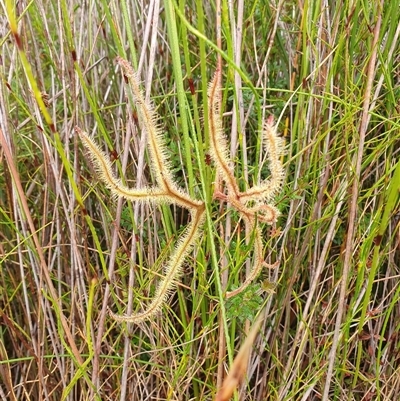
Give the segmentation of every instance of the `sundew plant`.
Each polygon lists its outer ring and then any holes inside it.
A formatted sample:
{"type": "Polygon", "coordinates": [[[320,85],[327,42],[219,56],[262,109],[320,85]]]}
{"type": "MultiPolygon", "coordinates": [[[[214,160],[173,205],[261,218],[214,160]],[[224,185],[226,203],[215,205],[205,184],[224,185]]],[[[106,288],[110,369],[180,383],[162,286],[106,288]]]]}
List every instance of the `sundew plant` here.
{"type": "MultiPolygon", "coordinates": [[[[167,152],[164,146],[160,127],[152,105],[145,100],[139,86],[138,78],[127,61],[118,57],[117,61],[122,68],[131,88],[135,105],[138,111],[139,121],[148,139],[151,165],[158,186],[135,189],[127,188],[119,178],[112,171],[110,159],[87,134],[78,127],[74,128],[81,138],[102,179],[115,198],[120,197],[132,201],[174,204],[189,210],[191,220],[177,244],[166,266],[163,279],[157,286],[153,301],[143,311],[136,314],[120,316],[110,312],[111,316],[119,322],[139,322],[153,317],[161,308],[168,296],[181,270],[185,259],[199,235],[204,218],[205,207],[204,202],[193,199],[179,188],[171,174],[171,166],[166,159],[167,152]]],[[[271,118],[263,126],[264,141],[270,164],[271,177],[261,184],[244,192],[240,191],[230,164],[225,137],[223,133],[220,110],[220,86],[218,82],[219,75],[217,72],[209,86],[208,94],[210,147],[212,158],[216,164],[218,173],[224,179],[227,189],[226,195],[219,189],[215,189],[214,198],[226,201],[235,208],[250,227],[250,232],[255,235],[254,243],[255,255],[253,270],[240,287],[228,293],[228,297],[236,295],[245,289],[259,274],[262,266],[275,267],[264,262],[262,235],[258,222],[275,223],[279,214],[278,209],[264,201],[269,200],[281,189],[284,174],[281,159],[284,147],[282,139],[278,137],[271,118]],[[251,207],[246,206],[249,202],[253,203],[251,207]]]]}

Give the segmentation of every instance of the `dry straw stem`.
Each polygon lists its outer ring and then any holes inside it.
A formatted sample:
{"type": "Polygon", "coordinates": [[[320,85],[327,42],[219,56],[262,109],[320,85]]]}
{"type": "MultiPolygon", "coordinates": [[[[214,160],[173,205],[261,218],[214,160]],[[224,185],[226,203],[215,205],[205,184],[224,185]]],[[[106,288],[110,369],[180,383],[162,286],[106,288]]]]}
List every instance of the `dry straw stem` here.
{"type": "Polygon", "coordinates": [[[214,198],[225,201],[237,210],[246,223],[251,228],[250,232],[255,235],[254,246],[255,254],[253,268],[243,284],[238,288],[226,294],[228,298],[240,293],[258,276],[263,266],[274,269],[279,263],[269,264],[264,261],[262,234],[259,222],[270,224],[276,223],[279,212],[275,206],[266,202],[274,197],[282,187],[284,176],[284,172],[281,158],[284,153],[284,141],[278,135],[271,116],[265,123],[263,129],[264,146],[270,163],[270,178],[258,185],[241,192],[233,171],[232,164],[228,156],[227,141],[223,131],[220,109],[220,96],[221,88],[219,71],[217,71],[208,88],[209,116],[209,123],[211,154],[217,169],[217,183],[220,177],[225,182],[227,193],[223,193],[216,184],[214,198]]]}
{"type": "Polygon", "coordinates": [[[170,293],[181,270],[182,265],[187,255],[199,234],[199,230],[204,218],[205,205],[202,201],[194,200],[173,181],[163,142],[161,138],[161,130],[157,122],[157,116],[151,103],[145,101],[137,76],[128,62],[121,58],[116,58],[128,80],[139,116],[139,123],[147,136],[150,151],[151,165],[158,186],[139,189],[132,189],[124,185],[122,181],[112,171],[111,162],[107,156],[87,133],[76,127],[76,132],[80,137],[92,160],[101,179],[110,190],[113,196],[117,198],[124,198],[128,200],[146,202],[157,204],[164,203],[174,204],[189,210],[191,217],[191,221],[172,253],[170,259],[165,268],[165,275],[158,285],[152,302],[140,313],[129,315],[119,315],[109,312],[116,321],[138,323],[155,315],[161,308],[170,293]]]}
{"type": "Polygon", "coordinates": [[[234,360],[229,372],[215,398],[215,401],[227,401],[231,399],[233,393],[239,384],[244,379],[246,372],[248,364],[250,353],[263,319],[264,314],[260,312],[260,314],[250,331],[245,341],[242,345],[237,355],[234,360]]]}

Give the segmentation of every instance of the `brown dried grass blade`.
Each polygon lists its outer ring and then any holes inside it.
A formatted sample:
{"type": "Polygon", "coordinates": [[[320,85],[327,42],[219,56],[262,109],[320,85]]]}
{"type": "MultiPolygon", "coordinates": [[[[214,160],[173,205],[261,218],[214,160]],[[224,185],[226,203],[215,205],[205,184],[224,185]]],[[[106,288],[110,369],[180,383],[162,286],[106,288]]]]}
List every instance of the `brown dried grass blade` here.
{"type": "Polygon", "coordinates": [[[232,396],[239,383],[242,382],[245,376],[248,364],[250,353],[261,324],[264,317],[263,313],[260,313],[256,321],[250,331],[245,341],[241,347],[235,359],[234,360],[228,375],[225,379],[221,388],[218,392],[215,398],[215,401],[228,401],[232,396]]]}

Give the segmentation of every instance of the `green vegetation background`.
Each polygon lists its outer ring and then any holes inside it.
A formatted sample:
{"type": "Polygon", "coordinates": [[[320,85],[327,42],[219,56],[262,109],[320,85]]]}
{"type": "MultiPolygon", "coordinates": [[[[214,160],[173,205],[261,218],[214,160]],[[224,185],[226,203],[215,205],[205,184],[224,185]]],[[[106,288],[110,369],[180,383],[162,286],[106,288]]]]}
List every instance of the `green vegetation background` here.
{"type": "Polygon", "coordinates": [[[249,363],[247,378],[235,395],[235,400],[396,400],[400,398],[399,287],[400,85],[400,9],[397,0],[379,1],[200,1],[18,1],[0,1],[0,400],[212,400],[256,314],[260,311],[266,315],[249,363]],[[107,307],[122,314],[128,302],[135,311],[149,300],[169,252],[189,218],[180,208],[140,206],[115,200],[97,177],[73,129],[76,124],[94,136],[114,161],[115,167],[130,185],[153,183],[134,110],[127,108],[123,79],[114,62],[117,55],[128,58],[140,75],[146,94],[155,104],[177,182],[195,197],[207,203],[207,220],[204,231],[187,261],[177,288],[157,318],[137,326],[118,325],[107,315],[107,307]],[[272,263],[280,259],[280,268],[264,272],[247,291],[226,302],[223,291],[241,284],[252,260],[238,216],[211,198],[216,169],[209,163],[208,136],[203,107],[209,81],[217,67],[218,55],[222,55],[224,126],[235,165],[235,172],[242,188],[269,174],[258,136],[263,118],[273,115],[287,144],[285,186],[275,201],[282,214],[276,227],[264,227],[266,259],[272,263]]]}

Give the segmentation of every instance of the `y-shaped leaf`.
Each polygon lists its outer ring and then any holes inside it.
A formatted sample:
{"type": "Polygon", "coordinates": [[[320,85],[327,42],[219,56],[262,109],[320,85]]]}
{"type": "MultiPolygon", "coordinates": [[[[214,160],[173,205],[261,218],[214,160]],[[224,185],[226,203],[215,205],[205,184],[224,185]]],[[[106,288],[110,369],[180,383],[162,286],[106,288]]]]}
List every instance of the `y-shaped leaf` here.
{"type": "Polygon", "coordinates": [[[279,212],[275,206],[265,202],[271,199],[282,187],[284,172],[281,160],[284,150],[283,138],[278,137],[272,117],[265,123],[263,131],[265,148],[270,164],[270,178],[258,185],[248,189],[244,192],[240,192],[228,154],[227,142],[223,132],[220,110],[220,74],[218,70],[209,86],[208,93],[209,115],[209,124],[211,156],[217,168],[217,173],[226,185],[227,195],[217,187],[213,197],[227,202],[237,210],[255,236],[254,245],[254,257],[253,268],[244,282],[239,288],[227,293],[227,298],[236,295],[243,291],[259,274],[263,266],[274,269],[278,263],[272,265],[265,263],[263,255],[263,246],[260,222],[271,224],[276,222],[279,212]]]}
{"type": "Polygon", "coordinates": [[[151,103],[145,101],[137,76],[128,62],[121,58],[116,58],[128,80],[139,117],[139,123],[146,132],[150,151],[151,166],[156,180],[157,185],[153,187],[147,187],[139,189],[132,189],[124,185],[121,179],[117,178],[111,168],[111,163],[108,157],[87,133],[76,127],[76,131],[80,137],[92,160],[101,179],[110,190],[114,197],[135,201],[148,202],[156,204],[165,203],[174,204],[189,210],[191,217],[191,221],[185,229],[185,233],[177,243],[166,266],[164,277],[158,284],[153,301],[141,312],[131,315],[116,315],[110,311],[110,315],[119,322],[133,322],[138,323],[155,315],[161,308],[175,284],[185,259],[199,234],[199,230],[204,219],[205,206],[203,202],[193,199],[178,186],[173,179],[170,164],[167,160],[165,147],[161,137],[161,130],[157,122],[157,116],[151,103]]]}

